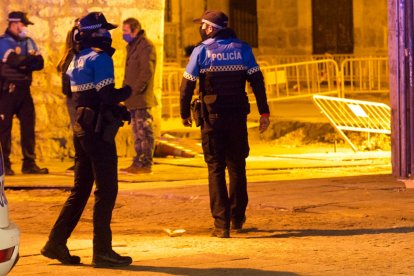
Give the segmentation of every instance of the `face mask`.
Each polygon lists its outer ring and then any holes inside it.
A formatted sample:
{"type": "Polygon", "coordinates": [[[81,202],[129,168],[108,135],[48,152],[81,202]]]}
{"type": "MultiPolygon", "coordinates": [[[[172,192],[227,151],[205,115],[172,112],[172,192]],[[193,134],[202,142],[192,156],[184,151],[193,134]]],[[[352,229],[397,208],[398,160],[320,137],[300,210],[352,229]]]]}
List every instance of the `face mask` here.
{"type": "Polygon", "coordinates": [[[205,29],[202,29],[202,25],[200,25],[199,31],[202,41],[203,41],[209,38],[205,31],[205,29]]]}
{"type": "Polygon", "coordinates": [[[21,30],[21,32],[17,35],[21,38],[26,38],[28,34],[28,29],[25,27],[24,26],[21,30]]]}
{"type": "Polygon", "coordinates": [[[130,43],[134,38],[130,35],[132,34],[123,34],[123,40],[127,42],[128,43],[130,43]]]}

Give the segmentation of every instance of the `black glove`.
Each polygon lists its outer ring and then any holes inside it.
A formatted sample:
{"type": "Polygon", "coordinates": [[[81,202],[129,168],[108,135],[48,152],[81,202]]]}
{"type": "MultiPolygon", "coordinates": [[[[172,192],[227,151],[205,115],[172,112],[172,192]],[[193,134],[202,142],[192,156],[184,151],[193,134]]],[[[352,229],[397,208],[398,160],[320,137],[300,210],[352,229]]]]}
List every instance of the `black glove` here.
{"type": "Polygon", "coordinates": [[[120,102],[125,101],[131,95],[132,91],[131,87],[129,85],[125,85],[125,86],[119,89],[114,89],[116,94],[117,94],[117,101],[120,102]]]}
{"type": "Polygon", "coordinates": [[[131,94],[131,87],[129,86],[125,86],[122,88],[118,89],[114,88],[114,84],[110,84],[105,86],[99,91],[99,94],[103,104],[108,105],[114,105],[118,104],[118,103],[126,100],[131,94]]]}
{"type": "Polygon", "coordinates": [[[42,70],[44,67],[44,60],[42,56],[40,55],[29,55],[26,60],[25,63],[26,66],[28,71],[35,71],[42,70]]]}

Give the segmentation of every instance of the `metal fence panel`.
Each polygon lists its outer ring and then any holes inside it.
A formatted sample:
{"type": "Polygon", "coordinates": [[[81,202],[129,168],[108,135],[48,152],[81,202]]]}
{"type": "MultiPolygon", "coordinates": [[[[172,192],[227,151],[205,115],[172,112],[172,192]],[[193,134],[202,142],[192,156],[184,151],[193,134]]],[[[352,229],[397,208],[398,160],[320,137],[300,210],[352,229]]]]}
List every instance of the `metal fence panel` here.
{"type": "Polygon", "coordinates": [[[314,95],[313,100],[314,102],[328,119],[332,125],[352,148],[357,152],[357,147],[353,144],[344,132],[345,131],[352,131],[374,133],[387,134],[391,134],[391,110],[388,105],[381,103],[332,97],[320,95],[314,95]]]}
{"type": "MultiPolygon", "coordinates": [[[[332,60],[318,60],[316,61],[301,62],[295,63],[270,66],[265,66],[261,68],[264,77],[268,100],[269,102],[310,96],[314,94],[333,94],[340,95],[339,87],[339,72],[337,63],[332,60]]],[[[250,102],[255,103],[255,98],[250,88],[247,88],[250,102]]]]}
{"type": "Polygon", "coordinates": [[[184,68],[177,67],[173,66],[164,66],[163,70],[162,99],[161,98],[162,104],[162,116],[169,118],[175,117],[179,117],[179,113],[180,85],[184,71],[184,68]]]}
{"type": "Polygon", "coordinates": [[[342,77],[342,83],[341,87],[343,98],[346,94],[359,93],[389,93],[389,76],[388,57],[369,57],[367,58],[351,58],[343,60],[340,66],[340,69],[342,77]]]}

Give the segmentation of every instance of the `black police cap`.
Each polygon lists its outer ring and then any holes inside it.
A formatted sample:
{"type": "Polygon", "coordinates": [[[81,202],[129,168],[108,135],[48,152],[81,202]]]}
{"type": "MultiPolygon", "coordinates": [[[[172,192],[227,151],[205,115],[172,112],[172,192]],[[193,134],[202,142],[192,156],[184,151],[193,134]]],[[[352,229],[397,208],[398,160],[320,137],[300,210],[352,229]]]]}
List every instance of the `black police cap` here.
{"type": "Polygon", "coordinates": [[[26,13],[19,11],[12,11],[14,12],[10,12],[8,16],[8,21],[11,22],[22,22],[25,26],[30,25],[34,25],[34,23],[30,21],[29,20],[26,13]]]}
{"type": "Polygon", "coordinates": [[[196,23],[205,23],[212,26],[217,28],[220,29],[227,27],[228,23],[228,19],[227,15],[220,11],[208,10],[206,11],[205,11],[201,18],[194,19],[193,22],[196,23]]]}
{"type": "Polygon", "coordinates": [[[105,17],[102,12],[92,12],[81,18],[79,22],[79,26],[81,31],[92,31],[92,32],[101,28],[108,29],[106,30],[111,30],[117,28],[117,24],[108,23],[105,17]]]}

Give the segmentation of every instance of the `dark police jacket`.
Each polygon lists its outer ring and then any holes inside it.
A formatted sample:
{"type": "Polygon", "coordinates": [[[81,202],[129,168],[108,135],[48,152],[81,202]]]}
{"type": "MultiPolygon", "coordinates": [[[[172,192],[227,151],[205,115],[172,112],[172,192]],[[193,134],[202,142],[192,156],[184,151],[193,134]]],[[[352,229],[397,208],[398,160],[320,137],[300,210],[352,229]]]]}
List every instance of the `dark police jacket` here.
{"type": "Polygon", "coordinates": [[[204,41],[194,49],[191,55],[182,80],[180,91],[181,117],[184,119],[190,117],[190,104],[197,80],[199,79],[200,92],[203,94],[203,101],[206,106],[209,113],[220,114],[238,114],[243,115],[248,114],[250,110],[247,95],[245,91],[246,80],[250,83],[257,101],[259,112],[261,114],[269,113],[269,109],[266,96],[263,76],[253,54],[250,46],[238,39],[230,28],[226,28],[219,31],[211,38],[204,41]]]}
{"type": "Polygon", "coordinates": [[[39,49],[33,40],[28,37],[24,38],[20,38],[14,35],[10,32],[7,29],[4,35],[0,36],[0,77],[3,82],[10,82],[30,85],[32,80],[32,71],[41,70],[44,66],[44,62],[43,58],[39,53],[39,49]]]}

